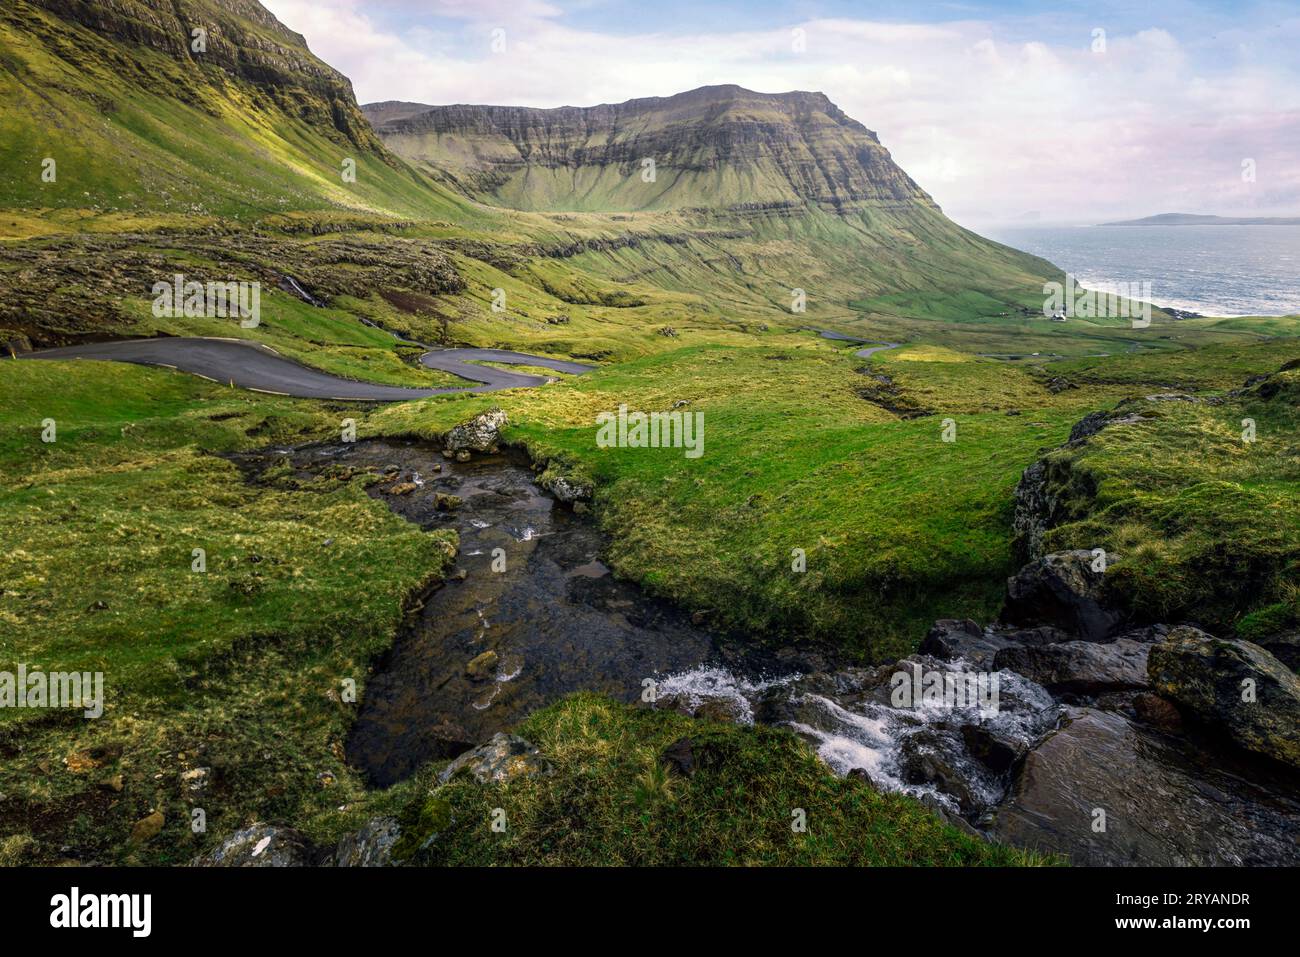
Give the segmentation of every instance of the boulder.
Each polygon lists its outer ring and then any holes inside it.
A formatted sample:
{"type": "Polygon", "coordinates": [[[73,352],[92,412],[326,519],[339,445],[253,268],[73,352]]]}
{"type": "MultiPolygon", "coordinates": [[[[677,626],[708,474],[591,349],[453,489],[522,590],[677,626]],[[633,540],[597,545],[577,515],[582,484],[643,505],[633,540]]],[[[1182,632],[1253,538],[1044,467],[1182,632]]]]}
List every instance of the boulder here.
{"type": "Polygon", "coordinates": [[[1000,774],[1011,770],[1015,763],[1029,751],[1029,743],[1023,738],[1010,734],[991,724],[966,724],[960,728],[963,741],[968,752],[989,769],[1000,774]]]}
{"type": "Polygon", "coordinates": [[[971,774],[971,767],[958,738],[946,729],[928,728],[908,737],[902,742],[898,758],[900,775],[903,781],[912,785],[932,785],[954,802],[961,815],[971,815],[979,812],[988,802],[987,786],[978,774],[971,774]]]}
{"type": "Polygon", "coordinates": [[[1119,630],[1123,617],[1119,612],[1103,605],[1103,573],[1092,570],[1093,555],[1085,549],[1050,554],[1027,564],[1008,580],[1007,596],[1001,618],[1009,624],[1025,626],[1050,625],[1074,634],[1086,641],[1105,641],[1119,630]]]}
{"type": "Polygon", "coordinates": [[[341,838],[328,863],[340,867],[375,867],[391,865],[393,848],[401,836],[401,828],[396,819],[389,817],[379,817],[369,821],[357,831],[348,834],[341,838]]]}
{"type": "Polygon", "coordinates": [[[500,440],[500,431],[508,425],[508,415],[500,408],[493,408],[448,431],[443,437],[444,449],[452,452],[469,451],[484,453],[494,451],[500,440]]]}
{"type": "Polygon", "coordinates": [[[927,654],[944,661],[964,660],[977,669],[991,669],[993,660],[997,652],[1014,644],[1012,640],[992,632],[987,632],[972,620],[943,619],[935,622],[918,648],[920,654],[927,654]]]}
{"type": "Polygon", "coordinates": [[[1048,481],[1048,467],[1046,461],[1040,459],[1025,469],[1014,491],[1013,538],[1016,554],[1020,560],[1030,560],[1039,558],[1043,551],[1042,539],[1045,533],[1059,520],[1057,499],[1050,491],[1048,481]]]}
{"type": "Polygon", "coordinates": [[[990,836],[1008,844],[1067,855],[1074,864],[1096,866],[1202,866],[1293,865],[1300,862],[1300,846],[1293,837],[1300,826],[1300,808],[1279,788],[1274,792],[1246,780],[1227,756],[1207,755],[1199,746],[1133,725],[1122,715],[1085,708],[1070,710],[1067,722],[1026,757],[1021,775],[1006,802],[984,821],[990,836]]]}
{"type": "Polygon", "coordinates": [[[1171,630],[1166,641],[1151,648],[1148,667],[1151,684],[1156,690],[1205,723],[1224,731],[1238,746],[1300,769],[1300,678],[1272,654],[1249,641],[1218,639],[1195,628],[1183,626],[1171,630]]]}
{"type": "Polygon", "coordinates": [[[1152,645],[1127,639],[1119,639],[1107,644],[1082,641],[1072,641],[1036,646],[1015,646],[1002,649],[995,655],[994,666],[997,670],[1010,669],[1055,692],[1093,695],[1123,689],[1147,687],[1147,658],[1152,645]]]}
{"type": "Polygon", "coordinates": [[[562,503],[571,504],[582,501],[590,501],[593,495],[592,487],[573,478],[559,473],[549,468],[538,478],[538,483],[562,503]]]}
{"type": "Polygon", "coordinates": [[[463,754],[446,767],[438,776],[439,783],[443,785],[462,772],[470,773],[479,783],[500,783],[527,777],[551,773],[550,765],[541,755],[538,749],[527,741],[513,734],[497,733],[489,742],[463,754]]]}
{"type": "Polygon", "coordinates": [[[264,824],[256,824],[237,831],[216,848],[194,859],[190,866],[235,867],[284,867],[305,866],[311,864],[311,855],[305,840],[300,834],[290,829],[264,824]]]}

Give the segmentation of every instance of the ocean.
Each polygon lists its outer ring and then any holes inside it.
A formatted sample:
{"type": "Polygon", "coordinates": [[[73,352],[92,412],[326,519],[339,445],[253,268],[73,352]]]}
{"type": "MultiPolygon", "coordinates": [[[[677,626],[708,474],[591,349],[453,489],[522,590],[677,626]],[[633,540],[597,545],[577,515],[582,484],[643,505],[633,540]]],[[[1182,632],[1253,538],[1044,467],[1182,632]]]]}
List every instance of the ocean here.
{"type": "Polygon", "coordinates": [[[1088,286],[1100,287],[1113,283],[1151,283],[1154,304],[1213,316],[1286,315],[1300,313],[1300,226],[1186,226],[1106,227],[1097,226],[988,228],[976,230],[989,238],[1050,260],[1088,286]]]}

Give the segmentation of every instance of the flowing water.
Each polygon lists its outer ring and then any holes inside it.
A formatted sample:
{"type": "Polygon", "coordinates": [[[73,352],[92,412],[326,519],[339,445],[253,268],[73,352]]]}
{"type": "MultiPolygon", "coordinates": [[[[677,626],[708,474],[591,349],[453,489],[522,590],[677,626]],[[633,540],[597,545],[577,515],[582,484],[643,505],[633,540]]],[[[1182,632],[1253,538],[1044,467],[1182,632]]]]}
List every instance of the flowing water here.
{"type": "Polygon", "coordinates": [[[500,455],[480,456],[468,463],[450,462],[426,444],[368,441],[351,444],[274,450],[271,458],[287,454],[305,477],[331,466],[351,466],[386,476],[369,490],[398,514],[426,529],[452,528],[460,535],[459,553],[445,583],[431,595],[370,680],[347,746],[348,759],[381,787],[402,779],[430,759],[451,757],[513,726],[533,711],[577,690],[598,691],[627,702],[641,699],[645,684],[704,665],[756,672],[769,667],[791,672],[806,662],[789,657],[760,664],[757,653],[717,640],[678,608],[614,577],[601,559],[602,539],[594,525],[536,486],[533,473],[522,461],[500,455]],[[449,511],[437,508],[438,494],[459,496],[462,505],[449,511]],[[413,492],[395,495],[392,490],[408,483],[417,486],[413,492]]]}
{"type": "Polygon", "coordinates": [[[1004,669],[996,707],[898,706],[891,698],[892,680],[903,666],[959,674],[966,666],[917,655],[896,664],[847,668],[820,648],[762,650],[712,635],[681,610],[614,576],[602,560],[603,540],[594,524],[540,490],[524,460],[496,454],[454,463],[424,443],[369,441],[235,456],[253,474],[286,457],[304,479],[341,465],[382,477],[369,491],[403,517],[427,529],[453,528],[460,537],[459,554],[446,581],[430,594],[371,677],[346,747],[349,760],[380,787],[403,779],[428,760],[453,757],[569,693],[586,689],[634,703],[652,681],[657,707],[787,727],[806,741],[835,773],[860,774],[882,789],[910,793],[958,825],[1098,863],[1295,863],[1300,851],[1284,836],[1300,827],[1292,777],[1271,783],[1250,767],[1210,775],[1204,763],[1233,767],[1238,758],[1139,727],[1114,710],[1083,709],[1078,727],[1063,718],[1068,710],[1040,686],[1004,669]],[[1099,842],[1076,803],[1100,799],[1085,793],[1112,787],[1115,767],[1132,789],[1116,795],[1144,825],[1099,842]],[[1038,762],[1033,776],[1019,772],[1026,751],[1038,762]],[[458,508],[439,508],[439,495],[460,497],[458,508]]]}

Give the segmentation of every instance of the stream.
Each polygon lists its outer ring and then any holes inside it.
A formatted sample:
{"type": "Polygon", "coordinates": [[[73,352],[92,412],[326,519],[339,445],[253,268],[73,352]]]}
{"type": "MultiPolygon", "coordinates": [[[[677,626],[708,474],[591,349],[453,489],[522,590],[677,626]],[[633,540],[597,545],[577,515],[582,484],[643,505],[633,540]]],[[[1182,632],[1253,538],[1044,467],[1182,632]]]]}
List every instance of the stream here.
{"type": "Polygon", "coordinates": [[[657,706],[730,721],[784,726],[798,735],[837,773],[862,776],[879,789],[911,794],[961,829],[1024,846],[1070,854],[1078,864],[1292,864],[1300,862],[1300,792],[1294,776],[1259,766],[1192,734],[1166,735],[1132,719],[1131,698],[1059,698],[1013,671],[1001,670],[998,707],[898,706],[891,701],[891,681],[903,666],[975,675],[977,666],[916,654],[896,664],[850,667],[822,647],[767,649],[713,635],[679,608],[615,577],[601,559],[605,542],[595,524],[540,489],[524,457],[501,453],[456,463],[426,443],[367,439],[358,443],[272,449],[242,458],[253,473],[287,457],[303,479],[340,464],[382,477],[367,490],[401,516],[425,529],[452,528],[461,538],[456,562],[377,665],[346,745],[348,760],[380,788],[402,780],[428,760],[451,758],[518,724],[528,714],[577,690],[599,691],[624,702],[641,701],[649,679],[657,706]],[[1111,830],[1098,835],[1092,828],[1096,807],[1108,808],[1111,830]],[[449,510],[439,496],[458,496],[461,504],[449,510]]]}
{"type": "Polygon", "coordinates": [[[263,464],[288,456],[304,479],[331,465],[346,465],[385,476],[368,490],[404,518],[426,529],[451,528],[460,536],[459,553],[445,580],[428,598],[369,681],[362,706],[346,746],[349,760],[380,787],[403,779],[428,760],[451,758],[516,724],[533,711],[577,690],[599,691],[626,703],[641,699],[647,678],[662,687],[685,688],[693,671],[756,674],[773,669],[785,675],[826,664],[816,653],[785,652],[772,656],[719,639],[692,623],[690,614],[615,577],[600,558],[604,541],[593,523],[559,503],[535,484],[533,473],[521,457],[485,454],[465,463],[446,459],[426,444],[371,440],[358,443],[271,450],[263,464]],[[437,494],[458,496],[462,503],[453,510],[438,509],[437,494]],[[394,494],[392,489],[414,483],[414,492],[394,494]]]}

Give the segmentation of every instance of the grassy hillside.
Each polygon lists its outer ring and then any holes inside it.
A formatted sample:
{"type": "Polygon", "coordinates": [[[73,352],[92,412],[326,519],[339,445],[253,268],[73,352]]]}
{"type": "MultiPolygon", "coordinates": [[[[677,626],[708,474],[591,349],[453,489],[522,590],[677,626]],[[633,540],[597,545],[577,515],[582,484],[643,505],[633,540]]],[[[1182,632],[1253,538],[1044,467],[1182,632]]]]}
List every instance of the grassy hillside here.
{"type": "MultiPolygon", "coordinates": [[[[820,325],[898,341],[939,341],[970,352],[1049,352],[1076,355],[1253,335],[1245,326],[1167,330],[1164,316],[1142,333],[1110,320],[1051,324],[1041,316],[1042,282],[1059,272],[1041,260],[980,238],[948,221],[867,130],[815,93],[765,96],[725,87],[655,102],[615,155],[570,142],[560,157],[528,152],[529,181],[539,190],[541,170],[591,164],[641,184],[620,153],[654,146],[675,199],[650,211],[616,212],[620,202],[600,190],[565,193],[580,211],[522,212],[480,205],[449,180],[455,164],[417,171],[384,148],[354,103],[349,84],[252,0],[123,0],[100,15],[79,0],[17,0],[0,11],[0,90],[6,101],[0,132],[9,146],[0,162],[0,335],[54,345],[88,335],[186,331],[138,320],[148,287],[185,260],[151,242],[193,253],[192,271],[274,285],[287,273],[338,311],[333,327],[346,339],[369,338],[359,318],[429,342],[532,347],[545,352],[625,358],[758,332],[820,325]],[[411,271],[411,242],[451,265],[434,276],[411,271]],[[694,181],[729,168],[745,182],[735,195],[694,181]],[[125,245],[140,268],[124,273],[115,263],[72,269],[76,258],[122,257],[125,245]],[[65,238],[43,265],[33,267],[26,244],[65,238]],[[192,23],[210,31],[207,52],[190,49],[192,23]],[[489,308],[497,288],[508,293],[504,314],[489,308]],[[356,160],[356,182],[342,178],[344,159],[356,160]],[[56,161],[54,181],[41,178],[46,158],[56,161]],[[792,311],[796,289],[804,291],[806,312],[792,311]]],[[[388,355],[344,356],[316,322],[300,317],[265,330],[286,353],[347,375],[420,385],[429,380],[386,343],[388,355]]]]}
{"type": "Polygon", "coordinates": [[[465,205],[385,151],[357,109],[348,81],[311,55],[301,37],[284,28],[253,0],[123,0],[110,6],[71,0],[14,0],[0,9],[0,134],[7,146],[0,158],[0,192],[5,207],[39,211],[75,209],[168,217],[248,218],[295,210],[337,209],[439,218],[465,209],[465,205]],[[192,28],[208,30],[207,52],[192,51],[192,28]],[[355,161],[355,183],[343,180],[344,160],[355,161]],[[55,162],[53,183],[42,178],[46,158],[55,162]]]}

